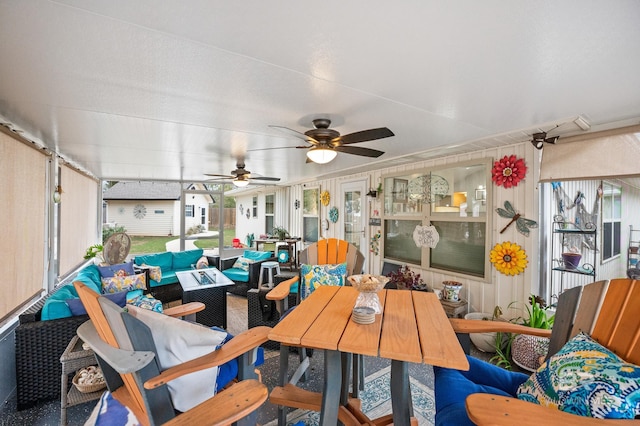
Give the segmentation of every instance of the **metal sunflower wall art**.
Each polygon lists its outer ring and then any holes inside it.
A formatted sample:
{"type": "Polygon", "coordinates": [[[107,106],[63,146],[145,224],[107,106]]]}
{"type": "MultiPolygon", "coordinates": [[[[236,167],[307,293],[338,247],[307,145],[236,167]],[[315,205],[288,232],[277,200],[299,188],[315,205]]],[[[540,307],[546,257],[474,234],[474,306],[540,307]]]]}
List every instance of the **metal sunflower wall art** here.
{"type": "Polygon", "coordinates": [[[495,161],[492,170],[492,180],[496,185],[505,187],[506,188],[516,187],[520,181],[525,178],[527,168],[523,159],[518,158],[514,155],[509,156],[504,156],[502,159],[495,161]]]}
{"type": "Polygon", "coordinates": [[[496,269],[503,274],[513,276],[522,273],[528,264],[526,252],[518,244],[507,241],[505,242],[496,244],[490,252],[490,260],[496,269]]]}
{"type": "Polygon", "coordinates": [[[323,206],[328,206],[330,202],[331,197],[329,192],[325,190],[321,193],[320,198],[321,202],[323,206]]]}

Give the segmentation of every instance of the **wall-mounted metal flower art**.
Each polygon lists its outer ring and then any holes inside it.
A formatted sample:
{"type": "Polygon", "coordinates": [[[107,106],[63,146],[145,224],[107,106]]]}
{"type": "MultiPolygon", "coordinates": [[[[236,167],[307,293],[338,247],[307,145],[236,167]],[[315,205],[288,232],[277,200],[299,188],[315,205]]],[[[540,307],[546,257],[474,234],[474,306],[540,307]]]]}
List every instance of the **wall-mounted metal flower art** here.
{"type": "Polygon", "coordinates": [[[501,159],[495,161],[492,170],[492,180],[496,185],[505,187],[506,188],[510,188],[513,186],[517,186],[520,181],[525,178],[527,168],[523,159],[518,158],[514,155],[509,156],[505,156],[501,159]]]}
{"type": "Polygon", "coordinates": [[[526,252],[517,244],[507,241],[505,242],[496,244],[490,252],[490,261],[498,271],[506,275],[517,275],[523,272],[528,263],[526,252]]]}

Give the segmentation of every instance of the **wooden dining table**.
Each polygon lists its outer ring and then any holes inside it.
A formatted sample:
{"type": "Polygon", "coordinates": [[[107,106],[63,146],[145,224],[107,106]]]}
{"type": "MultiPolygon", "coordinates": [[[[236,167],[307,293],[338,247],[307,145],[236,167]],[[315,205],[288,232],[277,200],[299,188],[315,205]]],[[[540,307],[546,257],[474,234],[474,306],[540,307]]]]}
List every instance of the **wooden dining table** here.
{"type": "MultiPolygon", "coordinates": [[[[421,363],[463,370],[469,370],[469,364],[450,323],[436,295],[428,292],[401,290],[381,290],[378,294],[382,307],[382,314],[377,314],[374,323],[363,325],[353,321],[350,316],[359,292],[352,287],[320,286],[272,329],[268,338],[283,345],[324,350],[324,381],[322,394],[303,390],[292,384],[282,383],[272,391],[271,401],[276,404],[308,409],[320,409],[320,425],[337,425],[339,420],[345,424],[377,424],[359,411],[359,402],[348,399],[349,374],[344,372],[345,354],[358,354],[391,359],[391,391],[393,424],[397,426],[410,425],[413,415],[408,368],[408,363],[421,363]]],[[[289,366],[281,359],[280,367],[285,369],[289,366]]],[[[281,378],[286,377],[281,370],[281,378]]]]}

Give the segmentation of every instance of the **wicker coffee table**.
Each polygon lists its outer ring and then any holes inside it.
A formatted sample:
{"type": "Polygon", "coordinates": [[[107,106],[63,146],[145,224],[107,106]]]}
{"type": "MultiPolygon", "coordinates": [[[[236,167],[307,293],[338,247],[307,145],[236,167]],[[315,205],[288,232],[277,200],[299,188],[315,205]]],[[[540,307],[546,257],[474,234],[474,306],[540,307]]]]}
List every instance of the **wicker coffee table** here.
{"type": "Polygon", "coordinates": [[[226,295],[228,287],[235,285],[233,281],[228,278],[216,268],[206,268],[208,269],[182,271],[175,274],[178,279],[183,290],[182,303],[197,302],[201,302],[205,304],[205,309],[196,313],[196,322],[203,325],[210,326],[219,326],[225,329],[227,328],[227,302],[226,295]],[[200,273],[206,277],[203,283],[200,273]]]}

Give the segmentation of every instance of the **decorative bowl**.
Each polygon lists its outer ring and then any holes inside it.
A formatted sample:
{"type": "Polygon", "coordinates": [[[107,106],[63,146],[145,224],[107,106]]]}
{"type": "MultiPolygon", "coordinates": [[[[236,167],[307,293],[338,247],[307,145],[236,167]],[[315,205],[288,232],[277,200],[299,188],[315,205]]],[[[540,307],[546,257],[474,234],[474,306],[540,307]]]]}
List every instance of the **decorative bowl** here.
{"type": "Polygon", "coordinates": [[[380,275],[360,274],[362,275],[350,275],[347,279],[351,286],[355,287],[359,292],[366,293],[374,293],[382,290],[387,283],[390,279],[389,277],[380,275]]]}

